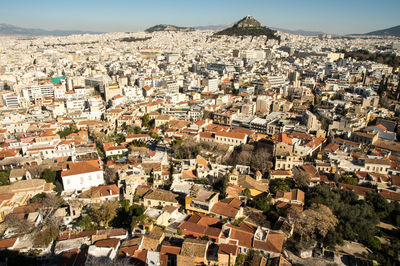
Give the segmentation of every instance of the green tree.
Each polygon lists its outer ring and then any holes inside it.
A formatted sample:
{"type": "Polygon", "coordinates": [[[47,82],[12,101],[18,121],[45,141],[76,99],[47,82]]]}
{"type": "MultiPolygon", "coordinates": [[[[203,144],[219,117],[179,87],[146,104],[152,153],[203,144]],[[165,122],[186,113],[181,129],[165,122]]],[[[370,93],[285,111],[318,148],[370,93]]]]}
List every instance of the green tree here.
{"type": "Polygon", "coordinates": [[[293,187],[293,181],[289,179],[272,179],[269,184],[269,188],[270,192],[274,194],[279,190],[286,191],[290,191],[291,187],[293,187]]]}
{"type": "Polygon", "coordinates": [[[262,193],[254,198],[249,204],[253,207],[257,209],[264,211],[262,212],[267,212],[270,210],[272,203],[271,198],[269,197],[264,193],[262,193]]]}
{"type": "Polygon", "coordinates": [[[71,123],[70,125],[62,130],[58,131],[57,134],[61,137],[59,138],[64,138],[69,135],[73,133],[75,133],[79,131],[75,123],[71,123]]]}
{"type": "Polygon", "coordinates": [[[85,231],[90,230],[94,230],[98,228],[98,226],[94,225],[93,221],[89,215],[82,215],[84,216],[80,216],[75,224],[77,226],[83,230],[85,231]]]}
{"type": "Polygon", "coordinates": [[[150,126],[150,118],[148,114],[145,114],[142,118],[142,126],[146,128],[149,128],[150,126]]]}
{"type": "Polygon", "coordinates": [[[389,216],[389,214],[393,211],[393,207],[382,195],[375,192],[367,192],[365,198],[365,199],[368,203],[372,205],[375,211],[380,218],[385,218],[389,216]]]}
{"type": "Polygon", "coordinates": [[[242,254],[244,253],[240,254],[239,254],[236,259],[235,266],[245,265],[246,258],[246,254],[242,254]]]}
{"type": "Polygon", "coordinates": [[[183,233],[181,228],[177,228],[177,234],[181,236],[183,233]]]}
{"type": "Polygon", "coordinates": [[[0,186],[7,185],[9,185],[9,179],[10,171],[8,170],[6,171],[0,171],[0,186]]]}
{"type": "Polygon", "coordinates": [[[339,222],[335,230],[335,234],[330,233],[329,235],[330,246],[332,246],[335,240],[338,244],[344,240],[357,241],[367,245],[371,238],[374,237],[377,232],[377,225],[379,221],[379,217],[376,213],[373,206],[365,200],[359,200],[357,195],[353,192],[339,189],[332,189],[327,185],[319,185],[309,189],[306,195],[306,205],[310,206],[315,203],[323,204],[329,207],[337,218],[339,222]]]}
{"type": "Polygon", "coordinates": [[[344,183],[352,185],[358,185],[358,180],[357,178],[346,175],[345,175],[341,177],[341,181],[344,183]]]}
{"type": "Polygon", "coordinates": [[[56,175],[57,175],[56,171],[54,171],[50,169],[46,168],[46,170],[45,168],[42,174],[42,178],[44,178],[45,179],[47,183],[52,183],[54,184],[56,180],[56,175]]]}

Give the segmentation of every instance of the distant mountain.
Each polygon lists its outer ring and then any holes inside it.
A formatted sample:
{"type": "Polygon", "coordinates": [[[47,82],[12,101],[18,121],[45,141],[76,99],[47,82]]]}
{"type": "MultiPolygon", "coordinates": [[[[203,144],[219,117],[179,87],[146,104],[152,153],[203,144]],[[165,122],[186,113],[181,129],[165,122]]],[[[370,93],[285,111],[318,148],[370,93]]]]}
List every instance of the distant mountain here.
{"type": "Polygon", "coordinates": [[[291,30],[279,28],[275,28],[271,27],[271,29],[280,31],[285,33],[297,35],[308,36],[318,36],[320,34],[325,34],[324,32],[318,31],[307,31],[299,29],[297,30],[291,30]]]}
{"type": "Polygon", "coordinates": [[[198,26],[194,27],[195,29],[202,30],[207,30],[220,31],[227,28],[231,27],[234,24],[223,24],[219,25],[214,25],[202,26],[198,26]]]}
{"type": "Polygon", "coordinates": [[[277,32],[261,25],[261,23],[259,22],[254,18],[250,16],[246,16],[246,17],[235,23],[233,26],[218,32],[214,34],[217,35],[240,36],[262,36],[262,35],[266,36],[270,39],[278,39],[280,38],[274,34],[277,32]]]}
{"type": "Polygon", "coordinates": [[[384,36],[393,36],[400,37],[400,25],[398,26],[397,26],[381,30],[379,30],[363,34],[361,35],[367,35],[384,36]]]}
{"type": "Polygon", "coordinates": [[[4,24],[0,24],[0,35],[10,35],[31,36],[65,36],[77,34],[101,34],[102,32],[83,31],[75,30],[48,30],[32,28],[25,28],[3,23],[4,24]]]}
{"type": "Polygon", "coordinates": [[[180,27],[173,25],[159,24],[161,25],[156,25],[145,30],[145,32],[152,33],[152,32],[161,31],[179,31],[186,32],[193,31],[196,29],[189,27],[180,27]]]}

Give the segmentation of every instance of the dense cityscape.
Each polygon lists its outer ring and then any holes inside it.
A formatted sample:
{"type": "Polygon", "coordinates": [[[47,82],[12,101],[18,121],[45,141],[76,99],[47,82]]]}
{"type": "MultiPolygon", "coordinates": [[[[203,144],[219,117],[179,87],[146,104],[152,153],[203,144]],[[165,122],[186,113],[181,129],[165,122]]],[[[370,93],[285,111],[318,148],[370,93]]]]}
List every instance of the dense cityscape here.
{"type": "Polygon", "coordinates": [[[246,16],[231,26],[219,31],[160,25],[146,31],[58,36],[0,36],[0,265],[261,265],[278,266],[301,265],[399,265],[400,183],[400,37],[369,35],[338,36],[327,34],[304,36],[269,29],[252,17],[246,16]]]}

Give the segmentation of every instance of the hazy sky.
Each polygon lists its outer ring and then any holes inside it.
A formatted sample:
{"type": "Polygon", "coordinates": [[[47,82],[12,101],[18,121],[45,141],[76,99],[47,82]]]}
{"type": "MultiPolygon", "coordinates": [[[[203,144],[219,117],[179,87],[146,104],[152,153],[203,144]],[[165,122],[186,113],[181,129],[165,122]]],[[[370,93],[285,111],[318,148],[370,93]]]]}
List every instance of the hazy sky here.
{"type": "Polygon", "coordinates": [[[184,1],[178,0],[173,1],[165,0],[144,0],[140,1],[132,0],[70,0],[66,1],[52,0],[0,0],[0,23],[7,23],[23,27],[50,29],[66,29],[104,31],[137,31],[145,29],[156,24],[171,24],[181,26],[194,26],[228,24],[232,23],[247,15],[253,16],[266,26],[296,30],[299,29],[341,34],[354,33],[363,33],[379,29],[400,25],[400,0],[259,0],[206,0],[198,1],[188,0],[184,1]]]}

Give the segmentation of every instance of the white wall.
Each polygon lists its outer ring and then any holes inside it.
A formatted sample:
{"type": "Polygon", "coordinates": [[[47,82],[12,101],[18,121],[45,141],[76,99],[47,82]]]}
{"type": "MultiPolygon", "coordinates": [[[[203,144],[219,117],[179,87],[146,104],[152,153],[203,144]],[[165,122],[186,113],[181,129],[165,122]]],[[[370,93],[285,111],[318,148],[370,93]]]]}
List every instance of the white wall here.
{"type": "Polygon", "coordinates": [[[62,177],[64,189],[64,191],[81,190],[87,189],[104,184],[104,178],[103,171],[101,170],[99,171],[82,174],[67,176],[62,177]]]}

